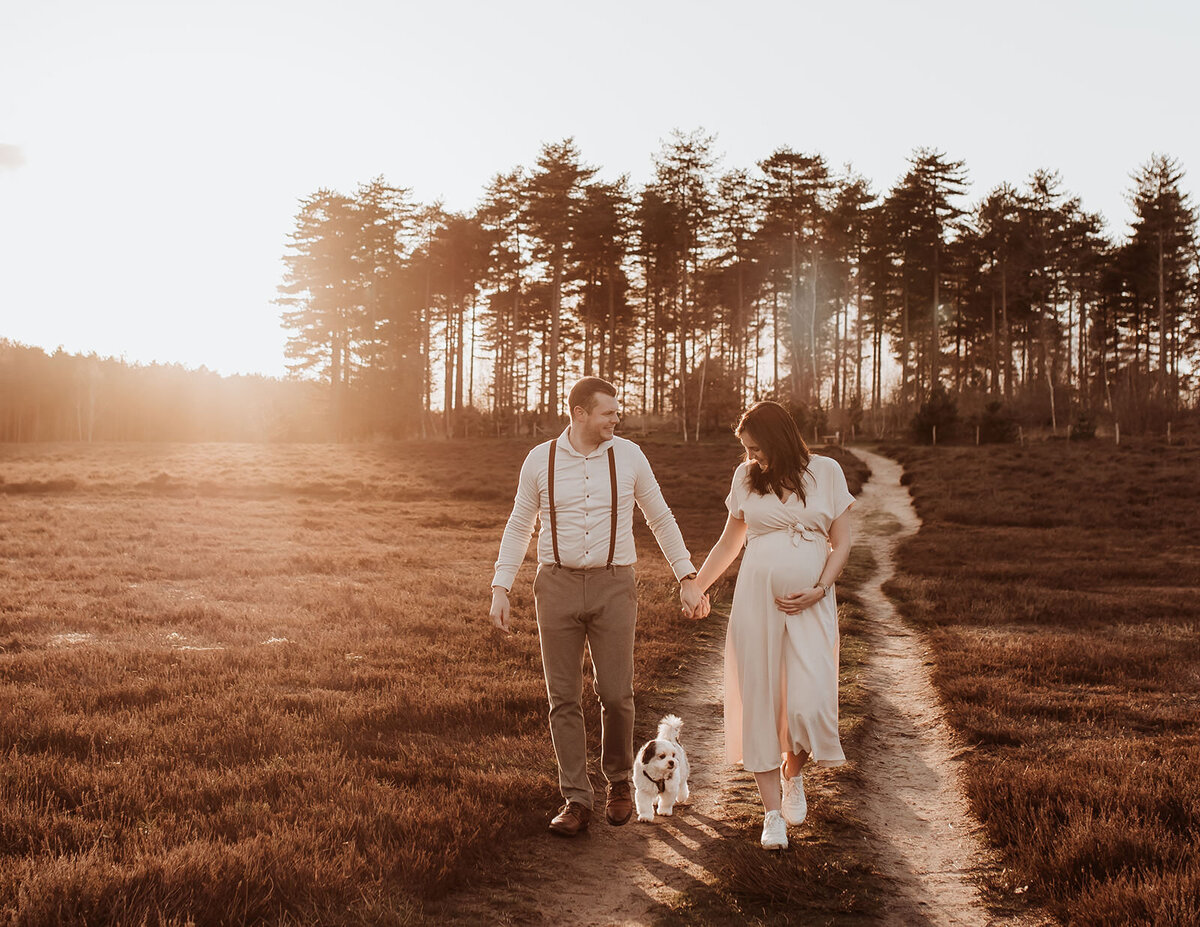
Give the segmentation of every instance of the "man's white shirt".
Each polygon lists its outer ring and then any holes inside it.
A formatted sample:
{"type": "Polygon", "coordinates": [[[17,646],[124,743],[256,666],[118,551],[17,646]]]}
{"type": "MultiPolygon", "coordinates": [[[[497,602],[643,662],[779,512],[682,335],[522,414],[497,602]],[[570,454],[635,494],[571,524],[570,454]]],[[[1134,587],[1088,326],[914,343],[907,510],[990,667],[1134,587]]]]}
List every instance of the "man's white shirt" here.
{"type": "MultiPolygon", "coordinates": [[[[608,450],[613,448],[617,474],[617,529],[613,565],[630,565],[637,561],[633,535],[633,508],[636,501],[677,579],[695,571],[677,523],[664,498],[645,454],[635,443],[617,436],[584,456],[569,442],[569,427],[557,439],[554,488],[559,560],[564,567],[587,569],[606,566],[609,555],[612,510],[608,450]]],[[[492,585],[510,590],[526,553],[536,520],[541,517],[537,551],[539,564],[555,563],[548,493],[548,444],[542,443],[530,451],[522,466],[513,507],[504,531],[492,585]]]]}

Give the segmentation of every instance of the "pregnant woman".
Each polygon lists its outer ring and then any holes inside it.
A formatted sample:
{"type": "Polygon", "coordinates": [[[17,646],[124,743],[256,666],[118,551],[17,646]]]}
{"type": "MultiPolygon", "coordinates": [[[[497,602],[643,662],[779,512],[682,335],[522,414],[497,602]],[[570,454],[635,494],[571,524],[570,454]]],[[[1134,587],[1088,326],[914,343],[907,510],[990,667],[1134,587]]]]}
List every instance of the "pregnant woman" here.
{"type": "Polygon", "coordinates": [[[839,463],[829,458],[811,455],[789,413],[777,403],[764,400],[747,409],[735,430],[747,454],[733,475],[725,529],[697,575],[698,587],[706,591],[733,562],[745,543],[745,554],[737,579],[727,633],[725,661],[725,714],[726,760],[754,773],[765,811],[761,845],[770,850],[787,848],[786,824],[801,824],[807,811],[800,770],[809,757],[818,765],[833,766],[846,762],[838,734],[838,681],[839,635],[833,584],[848,560],[851,537],[848,510],[853,501],[839,463]]]}

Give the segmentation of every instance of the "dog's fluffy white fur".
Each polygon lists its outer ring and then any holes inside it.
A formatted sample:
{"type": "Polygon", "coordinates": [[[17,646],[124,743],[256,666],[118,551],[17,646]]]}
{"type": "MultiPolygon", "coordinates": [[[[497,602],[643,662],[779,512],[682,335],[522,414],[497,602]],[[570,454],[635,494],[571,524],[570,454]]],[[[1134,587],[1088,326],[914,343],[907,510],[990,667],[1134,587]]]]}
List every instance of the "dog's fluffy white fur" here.
{"type": "Polygon", "coordinates": [[[656,803],[658,813],[665,816],[671,815],[676,804],[687,802],[689,795],[688,780],[689,766],[686,754],[679,742],[679,734],[683,724],[680,718],[672,714],[663,718],[659,725],[656,738],[647,742],[639,752],[634,764],[635,802],[638,820],[642,822],[652,822],[656,803]]]}

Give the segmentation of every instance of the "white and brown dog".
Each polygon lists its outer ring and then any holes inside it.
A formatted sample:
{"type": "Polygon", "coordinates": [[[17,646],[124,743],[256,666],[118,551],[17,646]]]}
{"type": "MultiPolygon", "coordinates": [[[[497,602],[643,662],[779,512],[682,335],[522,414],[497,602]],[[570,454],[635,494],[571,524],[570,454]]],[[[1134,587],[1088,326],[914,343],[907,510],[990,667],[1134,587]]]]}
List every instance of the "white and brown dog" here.
{"type": "Polygon", "coordinates": [[[658,814],[670,816],[676,803],[687,802],[689,795],[688,780],[689,766],[686,754],[679,742],[679,733],[683,723],[676,715],[666,715],[658,725],[657,738],[647,742],[637,756],[634,765],[635,802],[638,820],[642,822],[652,822],[656,802],[658,814]]]}

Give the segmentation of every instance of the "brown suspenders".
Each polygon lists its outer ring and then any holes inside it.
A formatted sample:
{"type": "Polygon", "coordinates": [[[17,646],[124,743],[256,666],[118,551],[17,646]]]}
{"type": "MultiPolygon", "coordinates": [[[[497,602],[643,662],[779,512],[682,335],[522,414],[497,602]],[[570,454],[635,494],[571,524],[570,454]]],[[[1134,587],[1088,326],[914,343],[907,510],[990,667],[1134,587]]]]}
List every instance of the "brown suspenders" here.
{"type": "Polygon", "coordinates": [[[558,545],[556,519],[556,511],[554,495],[555,469],[555,459],[557,439],[552,439],[549,443],[548,472],[548,496],[553,549],[555,565],[561,567],[558,545]]]}
{"type": "Polygon", "coordinates": [[[611,444],[608,450],[611,496],[611,521],[609,554],[606,568],[612,568],[617,534],[617,480],[614,449],[611,444]]]}
{"type": "MultiPolygon", "coordinates": [[[[555,500],[554,495],[556,439],[549,441],[547,486],[554,561],[557,566],[561,566],[558,544],[555,500]]],[[[611,444],[607,453],[609,465],[611,496],[610,543],[606,568],[612,568],[614,558],[617,533],[617,480],[614,449],[611,444]]]]}

